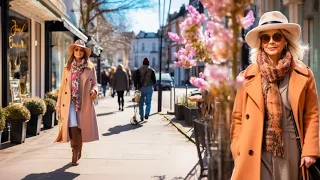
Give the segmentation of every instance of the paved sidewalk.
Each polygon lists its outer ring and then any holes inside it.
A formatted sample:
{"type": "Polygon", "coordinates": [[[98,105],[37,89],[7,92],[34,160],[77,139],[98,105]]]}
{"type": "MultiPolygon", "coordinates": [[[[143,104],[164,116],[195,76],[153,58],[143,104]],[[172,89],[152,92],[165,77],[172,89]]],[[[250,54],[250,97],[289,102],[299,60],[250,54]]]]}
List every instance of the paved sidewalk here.
{"type": "Polygon", "coordinates": [[[196,149],[195,145],[184,136],[163,116],[159,114],[155,114],[157,106],[153,103],[152,114],[147,121],[137,126],[131,125],[129,121],[133,114],[133,103],[128,101],[133,97],[125,96],[125,108],[123,112],[118,111],[117,98],[108,98],[101,100],[96,108],[98,118],[99,130],[101,137],[99,141],[84,144],[82,158],[79,166],[74,167],[70,166],[71,156],[71,149],[68,143],[53,143],[57,133],[57,127],[49,130],[41,131],[39,136],[28,138],[24,144],[13,146],[0,151],[0,168],[1,180],[13,180],[22,179],[29,180],[44,179],[65,180],[74,179],[85,180],[89,179],[96,180],[102,179],[115,180],[140,180],[157,179],[162,180],[193,179],[191,180],[199,179],[199,168],[196,149]]]}

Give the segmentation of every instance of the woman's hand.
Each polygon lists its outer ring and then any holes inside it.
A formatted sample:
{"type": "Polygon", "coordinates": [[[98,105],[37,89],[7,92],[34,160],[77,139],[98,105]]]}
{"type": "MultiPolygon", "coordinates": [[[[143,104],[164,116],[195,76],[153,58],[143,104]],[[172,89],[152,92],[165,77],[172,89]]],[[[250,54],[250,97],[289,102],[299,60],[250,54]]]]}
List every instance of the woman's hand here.
{"type": "Polygon", "coordinates": [[[316,157],[312,156],[311,157],[307,156],[306,157],[302,157],[301,160],[300,167],[302,167],[304,165],[308,168],[314,163],[316,162],[316,157]]]}
{"type": "Polygon", "coordinates": [[[96,99],[97,97],[97,92],[95,90],[91,90],[90,95],[91,100],[92,99],[96,99]]]}

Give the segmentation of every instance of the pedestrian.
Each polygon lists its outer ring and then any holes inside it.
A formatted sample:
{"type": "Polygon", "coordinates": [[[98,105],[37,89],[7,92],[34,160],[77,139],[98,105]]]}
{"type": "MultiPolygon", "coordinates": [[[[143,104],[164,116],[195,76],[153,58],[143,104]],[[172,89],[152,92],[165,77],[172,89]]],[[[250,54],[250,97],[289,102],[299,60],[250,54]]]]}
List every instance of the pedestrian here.
{"type": "Polygon", "coordinates": [[[132,77],[131,70],[128,68],[126,71],[128,77],[129,87],[126,93],[126,95],[129,95],[130,97],[130,91],[132,88],[132,77]]]}
{"type": "Polygon", "coordinates": [[[57,103],[57,111],[59,119],[59,132],[55,142],[70,142],[72,150],[72,165],[74,166],[78,165],[78,161],[81,157],[82,147],[83,142],[89,142],[99,140],[99,136],[96,115],[93,102],[97,97],[98,90],[96,74],[95,68],[93,64],[89,59],[91,52],[90,48],[87,48],[83,40],[78,40],[68,46],[69,57],[67,63],[64,67],[62,73],[62,78],[59,91],[57,103]]]}
{"type": "Polygon", "coordinates": [[[117,93],[118,99],[119,110],[124,111],[124,91],[128,90],[129,88],[128,79],[127,74],[122,64],[119,64],[117,67],[116,71],[113,77],[113,85],[114,89],[117,93]]]}
{"type": "Polygon", "coordinates": [[[235,164],[232,179],[235,180],[293,180],[308,179],[306,169],[313,163],[319,155],[319,123],[318,100],[316,87],[314,77],[312,71],[301,61],[306,46],[302,45],[298,39],[299,38],[301,29],[299,24],[289,23],[286,17],[281,12],[273,11],[262,15],[259,21],[259,25],[247,33],[246,37],[246,41],[252,49],[251,54],[251,58],[252,64],[244,71],[241,74],[245,79],[243,86],[238,90],[234,105],[232,122],[231,127],[231,149],[235,164]],[[302,146],[302,154],[300,154],[295,137],[294,122],[297,126],[302,146]]]}
{"type": "Polygon", "coordinates": [[[109,79],[110,93],[113,98],[115,94],[115,92],[113,84],[113,77],[116,70],[116,67],[112,66],[110,68],[109,79]]]}
{"type": "Polygon", "coordinates": [[[150,115],[151,103],[153,91],[153,87],[156,82],[156,80],[155,73],[153,69],[149,67],[149,62],[148,58],[144,58],[143,63],[143,64],[135,73],[135,88],[141,90],[141,95],[139,103],[139,108],[140,120],[142,121],[145,119],[143,118],[148,119],[149,115],[150,115]],[[146,104],[145,115],[144,117],[144,104],[146,104]]]}
{"type": "Polygon", "coordinates": [[[101,73],[101,85],[103,90],[103,94],[105,98],[106,97],[107,87],[109,82],[109,78],[108,71],[105,69],[103,69],[101,73]]]}

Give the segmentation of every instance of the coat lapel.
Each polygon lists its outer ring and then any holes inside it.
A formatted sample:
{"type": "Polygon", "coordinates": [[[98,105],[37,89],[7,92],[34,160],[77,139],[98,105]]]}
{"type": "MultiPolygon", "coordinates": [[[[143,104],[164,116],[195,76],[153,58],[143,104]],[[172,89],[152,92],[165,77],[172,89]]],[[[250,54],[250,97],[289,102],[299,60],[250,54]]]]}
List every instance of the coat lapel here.
{"type": "Polygon", "coordinates": [[[249,66],[244,74],[246,79],[250,79],[245,81],[244,88],[245,90],[248,94],[253,100],[262,112],[264,112],[264,101],[262,92],[261,79],[261,75],[258,69],[258,68],[257,64],[253,64],[249,66]]]}
{"type": "Polygon", "coordinates": [[[299,108],[299,102],[302,91],[306,84],[308,79],[307,74],[308,76],[308,71],[306,67],[300,62],[296,60],[295,59],[293,66],[293,70],[291,71],[289,83],[289,96],[291,104],[291,107],[294,114],[294,118],[298,127],[300,130],[298,120],[299,116],[298,112],[299,108]]]}

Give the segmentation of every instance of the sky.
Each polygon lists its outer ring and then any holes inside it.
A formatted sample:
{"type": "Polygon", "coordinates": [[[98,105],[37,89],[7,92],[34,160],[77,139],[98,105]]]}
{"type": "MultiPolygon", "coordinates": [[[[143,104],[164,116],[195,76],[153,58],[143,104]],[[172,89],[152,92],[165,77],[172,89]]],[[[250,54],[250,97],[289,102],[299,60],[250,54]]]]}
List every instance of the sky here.
{"type": "MultiPolygon", "coordinates": [[[[158,4],[158,0],[152,0],[157,4],[153,9],[147,10],[143,10],[133,11],[129,13],[129,16],[132,21],[131,24],[132,27],[128,30],[136,32],[134,34],[138,34],[141,29],[141,31],[150,32],[155,32],[159,29],[158,4]]],[[[190,0],[171,0],[171,4],[170,13],[171,14],[175,12],[178,12],[182,4],[188,4],[190,0]]],[[[166,10],[165,16],[164,23],[166,23],[170,0],[162,0],[161,1],[161,14],[163,14],[163,8],[162,10],[163,4],[164,1],[165,1],[165,12],[166,10]]],[[[161,21],[162,23],[162,18],[161,21]]]]}

